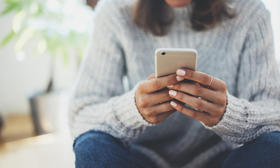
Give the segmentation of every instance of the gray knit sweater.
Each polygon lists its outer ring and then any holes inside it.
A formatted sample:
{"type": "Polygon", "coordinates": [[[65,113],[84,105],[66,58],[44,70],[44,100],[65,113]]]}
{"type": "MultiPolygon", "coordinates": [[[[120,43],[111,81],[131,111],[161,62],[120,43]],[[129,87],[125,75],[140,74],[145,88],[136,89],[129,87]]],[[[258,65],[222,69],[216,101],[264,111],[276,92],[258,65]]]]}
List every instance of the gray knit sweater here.
{"type": "Polygon", "coordinates": [[[280,77],[275,59],[272,33],[269,13],[260,0],[229,0],[237,16],[233,19],[226,20],[214,28],[203,32],[198,32],[191,29],[188,17],[191,7],[174,9],[175,19],[168,34],[161,38],[145,32],[134,24],[132,16],[135,0],[101,0],[95,11],[94,18],[94,28],[88,54],[84,60],[74,90],[70,107],[70,125],[74,138],[88,130],[98,130],[103,131],[127,143],[132,147],[147,155],[162,168],[197,168],[205,166],[209,160],[224,151],[253,140],[263,133],[280,130],[280,77]],[[197,70],[209,74],[226,82],[228,90],[228,105],[222,120],[216,125],[212,127],[207,127],[197,121],[178,112],[173,114],[160,124],[152,125],[145,121],[137,110],[134,97],[137,84],[154,72],[154,49],[163,48],[193,48],[199,51],[197,70]],[[129,79],[129,90],[125,90],[123,82],[124,75],[129,79]]]}

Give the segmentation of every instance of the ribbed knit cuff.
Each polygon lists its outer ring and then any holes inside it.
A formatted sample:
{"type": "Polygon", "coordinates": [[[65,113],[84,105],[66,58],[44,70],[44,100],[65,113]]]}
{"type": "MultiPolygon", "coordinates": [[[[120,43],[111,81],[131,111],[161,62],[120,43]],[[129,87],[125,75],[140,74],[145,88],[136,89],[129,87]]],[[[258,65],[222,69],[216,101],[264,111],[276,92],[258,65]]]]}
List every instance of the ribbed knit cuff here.
{"type": "Polygon", "coordinates": [[[239,99],[227,93],[228,99],[228,104],[226,110],[222,118],[218,124],[214,126],[210,127],[207,126],[203,124],[206,128],[211,130],[225,139],[235,142],[240,141],[237,139],[241,138],[240,136],[245,134],[246,129],[250,128],[250,124],[248,121],[249,116],[248,107],[248,102],[245,100],[239,99]]]}
{"type": "Polygon", "coordinates": [[[153,124],[148,123],[142,116],[138,110],[136,105],[135,98],[135,93],[138,87],[138,85],[136,85],[132,90],[121,96],[117,98],[113,105],[113,109],[115,112],[115,120],[117,120],[118,121],[113,123],[117,123],[121,124],[118,126],[122,128],[119,129],[131,129],[133,130],[138,129],[142,127],[149,126],[153,126],[153,124]]]}

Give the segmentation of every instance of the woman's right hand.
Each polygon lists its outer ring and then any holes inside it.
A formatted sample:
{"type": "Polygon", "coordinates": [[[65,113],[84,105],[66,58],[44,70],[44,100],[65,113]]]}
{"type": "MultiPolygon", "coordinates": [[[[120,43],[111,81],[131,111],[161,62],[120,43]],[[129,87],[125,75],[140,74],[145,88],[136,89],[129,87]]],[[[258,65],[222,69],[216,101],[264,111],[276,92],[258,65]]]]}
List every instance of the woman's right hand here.
{"type": "Polygon", "coordinates": [[[175,84],[179,82],[176,79],[176,74],[174,74],[159,78],[155,78],[155,74],[152,74],[144,81],[140,83],[136,91],[135,96],[135,100],[138,110],[144,119],[150,123],[155,124],[162,122],[164,120],[170,115],[176,111],[170,104],[170,102],[172,99],[169,95],[168,91],[167,86],[175,84]]]}

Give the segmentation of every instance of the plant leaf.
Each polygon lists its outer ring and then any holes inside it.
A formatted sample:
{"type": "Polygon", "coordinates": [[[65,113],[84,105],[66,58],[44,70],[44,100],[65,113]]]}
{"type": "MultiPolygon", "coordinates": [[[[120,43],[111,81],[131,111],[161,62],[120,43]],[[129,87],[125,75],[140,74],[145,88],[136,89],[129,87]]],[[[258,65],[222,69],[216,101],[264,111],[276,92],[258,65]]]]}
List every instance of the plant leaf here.
{"type": "Polygon", "coordinates": [[[12,2],[14,3],[11,3],[8,5],[7,6],[1,13],[0,16],[3,16],[15,10],[20,8],[21,6],[21,4],[19,3],[12,2]]]}
{"type": "Polygon", "coordinates": [[[4,47],[7,43],[9,43],[11,39],[15,36],[15,32],[13,31],[12,31],[7,35],[6,35],[2,41],[1,40],[0,47],[4,47]]]}
{"type": "Polygon", "coordinates": [[[31,39],[32,39],[34,32],[35,31],[31,28],[25,28],[27,29],[23,29],[25,30],[21,33],[20,34],[17,41],[16,42],[15,47],[16,51],[18,51],[22,50],[26,43],[31,39]]]}

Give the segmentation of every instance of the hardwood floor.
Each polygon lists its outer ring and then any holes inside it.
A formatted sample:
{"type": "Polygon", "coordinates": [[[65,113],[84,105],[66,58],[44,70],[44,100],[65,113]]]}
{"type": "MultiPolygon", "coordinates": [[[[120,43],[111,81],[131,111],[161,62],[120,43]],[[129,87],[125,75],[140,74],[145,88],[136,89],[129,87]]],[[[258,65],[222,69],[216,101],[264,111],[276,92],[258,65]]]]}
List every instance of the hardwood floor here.
{"type": "Polygon", "coordinates": [[[0,167],[3,168],[63,168],[74,168],[74,155],[72,151],[72,143],[69,137],[61,134],[48,134],[40,136],[24,139],[11,142],[6,142],[0,146],[0,167]]]}
{"type": "Polygon", "coordinates": [[[59,167],[68,168],[74,168],[74,155],[72,151],[72,141],[67,131],[63,132],[60,132],[38,136],[33,136],[33,128],[32,121],[29,115],[15,115],[7,116],[5,120],[5,126],[1,137],[2,141],[0,144],[0,168],[19,168],[17,167],[26,168],[61,168],[59,167]]]}
{"type": "Polygon", "coordinates": [[[4,142],[8,142],[22,139],[26,138],[31,137],[34,135],[33,132],[33,126],[31,118],[29,114],[13,114],[5,117],[3,132],[1,134],[0,138],[2,143],[4,142]]]}

